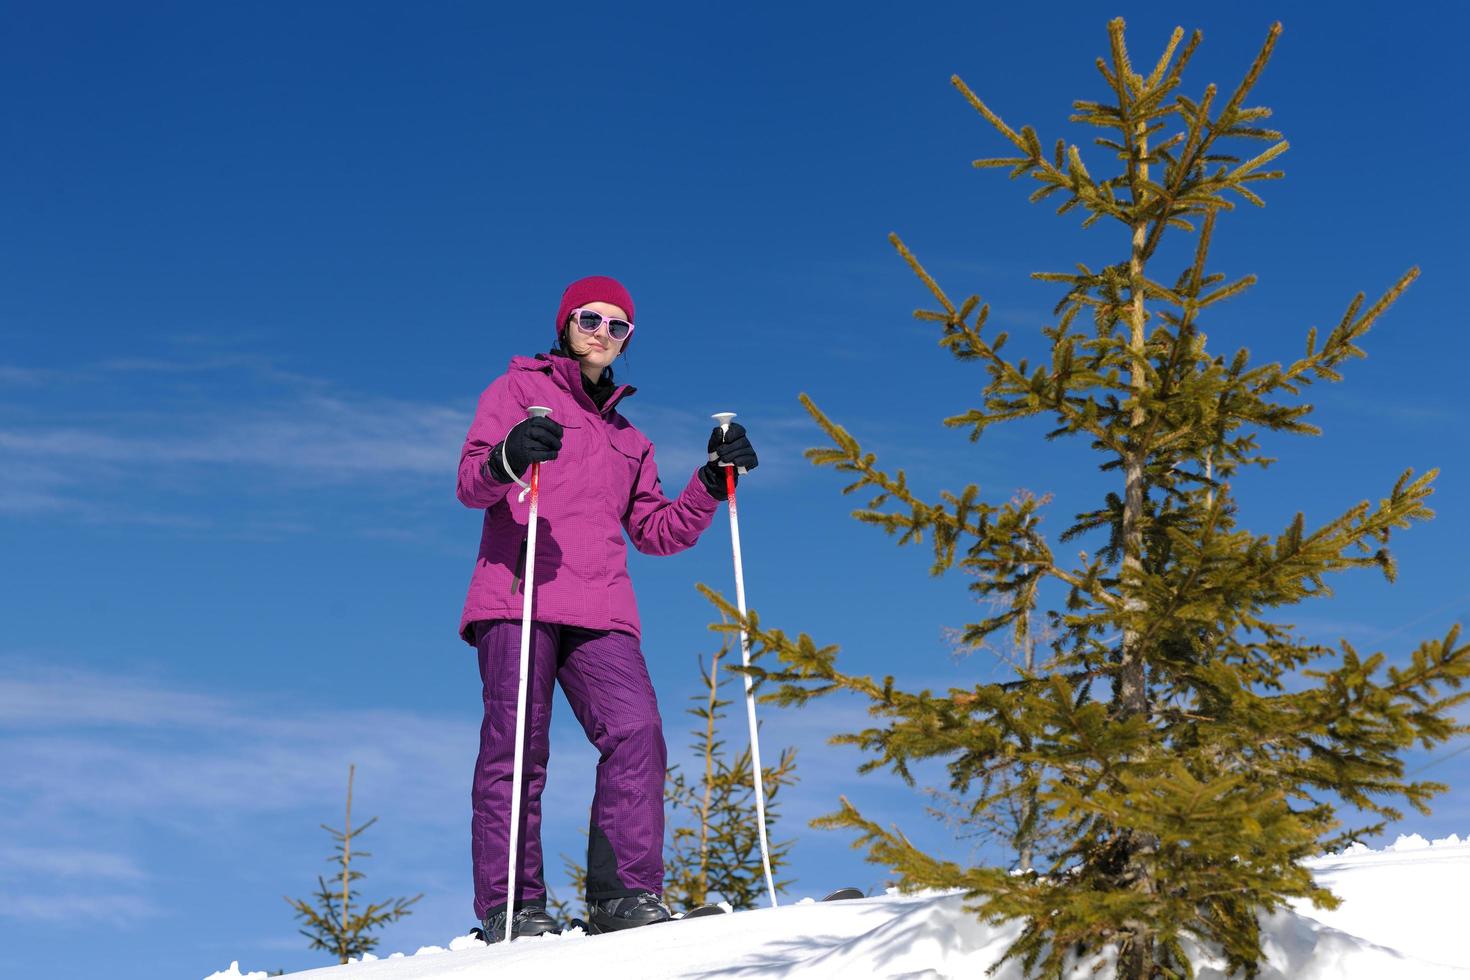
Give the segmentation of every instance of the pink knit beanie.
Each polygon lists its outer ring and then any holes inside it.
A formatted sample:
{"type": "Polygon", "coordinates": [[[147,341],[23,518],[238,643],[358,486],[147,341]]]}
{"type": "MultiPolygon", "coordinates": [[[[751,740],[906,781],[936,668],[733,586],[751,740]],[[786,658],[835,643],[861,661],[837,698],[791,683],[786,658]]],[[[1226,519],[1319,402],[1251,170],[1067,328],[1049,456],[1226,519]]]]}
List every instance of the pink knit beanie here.
{"type": "MultiPolygon", "coordinates": [[[[564,292],[556,315],[555,330],[559,339],[571,311],[592,302],[602,302],[614,304],[622,309],[630,322],[636,323],[633,300],[627,289],[615,279],[605,276],[589,276],[571,283],[564,292]]],[[[631,335],[624,344],[623,351],[631,340],[631,335]]]]}

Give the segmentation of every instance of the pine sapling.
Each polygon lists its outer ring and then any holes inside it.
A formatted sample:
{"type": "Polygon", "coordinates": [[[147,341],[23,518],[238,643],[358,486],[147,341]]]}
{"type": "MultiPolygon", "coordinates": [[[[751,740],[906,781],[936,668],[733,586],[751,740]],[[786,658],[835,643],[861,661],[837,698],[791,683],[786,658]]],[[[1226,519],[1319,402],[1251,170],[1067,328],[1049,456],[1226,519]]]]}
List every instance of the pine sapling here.
{"type": "MultiPolygon", "coordinates": [[[[731,650],[728,638],[706,666],[702,657],[698,662],[704,690],[692,697],[697,706],[686,710],[701,723],[692,733],[691,749],[704,765],[698,781],[688,781],[675,765],[669,769],[664,799],[670,812],[685,819],[672,828],[665,856],[666,895],[678,905],[695,906],[712,902],[717,897],[738,910],[758,906],[766,892],[756,821],[751,754],[748,746],[729,761],[718,728],[729,701],[720,698],[720,661],[731,650]]],[[[774,766],[762,766],[768,830],[778,821],[776,798],[781,788],[797,782],[794,748],[783,748],[774,766]]],[[[770,856],[773,875],[788,862],[792,841],[772,842],[770,856]]],[[[776,880],[777,893],[784,892],[790,881],[776,880]]]]}
{"type": "Polygon", "coordinates": [[[310,948],[324,950],[338,957],[340,964],[374,950],[380,940],[370,932],[411,914],[411,906],[422,898],[422,894],[409,898],[392,898],[353,909],[359,894],[354,884],[365,876],[353,866],[353,860],[371,856],[369,852],[354,849],[355,840],[378,820],[374,817],[355,829],[352,825],[352,797],[355,766],[350,764],[344,828],[339,830],[321,824],[335,841],[334,854],[326,860],[338,866],[338,872],[329,880],[319,874],[315,905],[303,899],[284,898],[306,926],[298,931],[310,941],[310,948]]]}

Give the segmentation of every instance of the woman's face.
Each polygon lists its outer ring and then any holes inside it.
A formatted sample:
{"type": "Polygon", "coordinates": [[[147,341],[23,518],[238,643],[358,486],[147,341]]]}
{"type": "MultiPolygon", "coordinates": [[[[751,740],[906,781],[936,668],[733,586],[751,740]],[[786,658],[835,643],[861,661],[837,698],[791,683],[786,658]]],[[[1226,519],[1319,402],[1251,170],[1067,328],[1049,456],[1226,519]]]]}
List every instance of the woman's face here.
{"type": "MultiPolygon", "coordinates": [[[[566,329],[568,344],[572,352],[582,364],[583,372],[594,381],[601,376],[602,371],[611,364],[622,350],[623,342],[614,339],[609,335],[606,321],[600,325],[596,334],[589,335],[570,322],[566,329]]],[[[584,304],[582,308],[597,311],[605,317],[628,319],[627,314],[619,306],[601,301],[584,304]]]]}

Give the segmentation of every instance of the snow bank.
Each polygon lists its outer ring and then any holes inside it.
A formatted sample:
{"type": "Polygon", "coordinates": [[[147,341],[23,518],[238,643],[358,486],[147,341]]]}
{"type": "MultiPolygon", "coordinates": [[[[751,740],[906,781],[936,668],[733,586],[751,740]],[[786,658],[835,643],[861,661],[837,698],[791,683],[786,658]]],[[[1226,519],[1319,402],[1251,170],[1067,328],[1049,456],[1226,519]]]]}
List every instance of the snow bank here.
{"type": "Polygon", "coordinates": [[[262,970],[243,974],[239,970],[238,961],[232,961],[228,970],[215,972],[203,980],[267,980],[268,974],[262,970]]]}
{"type": "Polygon", "coordinates": [[[1470,968],[1470,934],[1466,928],[1465,908],[1470,907],[1470,842],[1456,835],[1429,841],[1416,834],[1402,836],[1379,852],[1355,844],[1341,855],[1320,857],[1307,862],[1318,881],[1344,901],[1337,910],[1316,909],[1308,903],[1296,903],[1295,912],[1365,941],[1431,962],[1470,968]]]}
{"type": "MultiPolygon", "coordinates": [[[[729,978],[908,978],[929,980],[985,974],[1019,933],[1020,925],[985,926],[964,910],[960,893],[927,893],[824,903],[810,901],[593,937],[574,932],[488,947],[464,936],[406,957],[401,954],[291,975],[306,980],[439,980],[493,976],[556,978],[729,978]]],[[[1319,880],[1345,901],[1337,911],[1317,910],[1307,904],[1262,918],[1266,956],[1260,980],[1381,980],[1408,976],[1420,980],[1470,980],[1470,938],[1463,923],[1470,890],[1470,843],[1455,836],[1431,842],[1412,834],[1379,852],[1356,846],[1309,862],[1319,880]]],[[[1220,957],[1197,947],[1191,950],[1200,980],[1228,980],[1220,957]]],[[[254,980],[264,973],[241,974],[236,965],[205,980],[254,980]]],[[[1018,964],[1009,963],[994,975],[997,980],[1024,980],[1018,964]]],[[[1068,980],[1092,980],[1092,963],[1079,965],[1068,980]]]]}

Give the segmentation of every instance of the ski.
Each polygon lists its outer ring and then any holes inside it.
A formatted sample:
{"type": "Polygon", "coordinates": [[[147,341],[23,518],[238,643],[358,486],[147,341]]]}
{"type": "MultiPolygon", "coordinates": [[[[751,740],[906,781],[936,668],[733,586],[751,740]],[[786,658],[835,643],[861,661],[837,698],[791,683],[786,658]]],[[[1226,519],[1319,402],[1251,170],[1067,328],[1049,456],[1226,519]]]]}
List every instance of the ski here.
{"type": "MultiPolygon", "coordinates": [[[[697,918],[726,914],[727,910],[723,906],[716,904],[704,904],[690,909],[667,921],[674,922],[697,918]]],[[[847,901],[867,897],[863,891],[854,887],[844,887],[829,893],[818,901],[823,902],[847,901]]],[[[624,930],[600,930],[593,926],[590,921],[579,917],[574,917],[569,921],[568,929],[580,929],[587,935],[601,935],[607,932],[624,930]]],[[[485,935],[479,927],[471,930],[470,935],[485,942],[485,935]]]]}
{"type": "MultiPolygon", "coordinates": [[[[689,909],[677,917],[667,921],[682,921],[693,918],[698,918],[726,914],[727,910],[723,906],[716,904],[705,904],[689,909]]],[[[820,902],[848,901],[867,897],[863,891],[854,887],[844,887],[831,892],[820,899],[820,902]]],[[[587,920],[580,918],[573,918],[570,922],[570,928],[580,928],[588,935],[604,934],[602,930],[598,930],[587,920]]]]}
{"type": "MultiPolygon", "coordinates": [[[[666,921],[675,922],[691,918],[698,918],[725,913],[724,907],[710,904],[695,907],[677,916],[666,921]]],[[[599,935],[617,931],[628,931],[626,930],[602,930],[593,925],[589,920],[578,917],[570,920],[569,928],[579,928],[588,935],[599,935]]]]}
{"type": "Polygon", "coordinates": [[[713,904],[705,904],[693,908],[683,913],[679,918],[684,919],[703,917],[713,915],[725,914],[726,910],[722,906],[713,904]]]}

